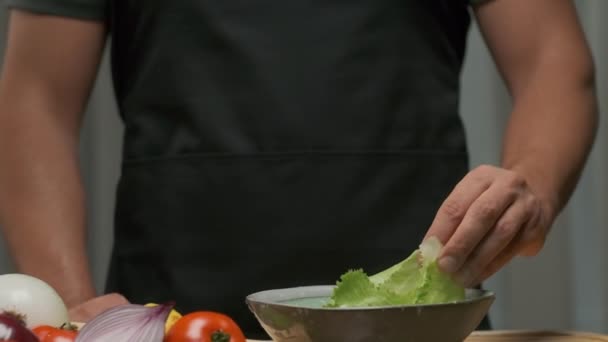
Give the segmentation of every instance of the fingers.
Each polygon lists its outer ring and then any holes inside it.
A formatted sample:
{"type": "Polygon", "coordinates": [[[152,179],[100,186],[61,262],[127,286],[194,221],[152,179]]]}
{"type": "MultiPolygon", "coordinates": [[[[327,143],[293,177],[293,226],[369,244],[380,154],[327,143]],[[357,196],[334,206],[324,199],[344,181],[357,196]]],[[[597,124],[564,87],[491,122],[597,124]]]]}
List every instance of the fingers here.
{"type": "Polygon", "coordinates": [[[518,234],[530,219],[531,214],[528,206],[520,201],[510,206],[500,218],[491,230],[469,256],[463,267],[455,274],[455,279],[465,286],[473,286],[479,281],[486,269],[498,259],[497,263],[501,266],[508,261],[501,260],[501,257],[513,256],[517,253],[509,251],[518,245],[511,245],[518,234]]]}
{"type": "Polygon", "coordinates": [[[70,319],[75,322],[81,322],[85,323],[101,313],[113,307],[129,303],[125,297],[119,294],[112,293],[103,296],[97,297],[70,309],[69,314],[70,319]]]}
{"type": "Polygon", "coordinates": [[[452,192],[443,203],[439,209],[434,220],[431,225],[424,239],[435,236],[444,244],[449,240],[463,220],[468,209],[475,200],[491,186],[492,179],[476,173],[470,173],[459,183],[458,183],[452,192]]]}
{"type": "Polygon", "coordinates": [[[531,199],[533,207],[538,209],[533,212],[527,225],[522,234],[521,240],[522,245],[518,252],[519,255],[529,257],[535,256],[540,252],[544,245],[546,237],[548,224],[545,222],[546,218],[543,215],[540,205],[537,204],[538,200],[536,199],[531,199]]]}
{"type": "Polygon", "coordinates": [[[425,237],[435,236],[445,245],[437,262],[443,271],[451,274],[465,286],[471,286],[493,274],[517,255],[531,256],[537,254],[542,249],[547,231],[550,226],[552,215],[542,204],[527,184],[525,179],[513,171],[487,166],[481,166],[469,173],[454,189],[439,209],[435,218],[425,237]]]}
{"type": "Polygon", "coordinates": [[[520,231],[507,247],[502,250],[486,267],[477,278],[477,279],[471,282],[474,285],[478,284],[487,279],[493,275],[501,269],[514,258],[518,255],[520,250],[522,249],[523,244],[524,237],[523,239],[524,232],[520,231]]]}
{"type": "MultiPolygon", "coordinates": [[[[529,204],[528,208],[527,219],[522,227],[518,230],[516,235],[506,247],[484,267],[479,268],[483,270],[477,278],[469,284],[474,285],[478,284],[492,276],[517,256],[534,256],[542,249],[545,239],[545,233],[542,229],[540,224],[541,218],[539,210],[534,210],[535,206],[529,204]]],[[[527,202],[532,202],[537,201],[531,197],[527,202]]]]}
{"type": "MultiPolygon", "coordinates": [[[[516,187],[513,187],[505,181],[497,181],[472,203],[461,223],[445,245],[439,260],[439,265],[446,273],[453,273],[459,271],[466,262],[470,258],[471,254],[496,224],[506,211],[517,199],[519,195],[516,187]]],[[[474,276],[472,275],[465,275],[466,279],[474,276]]],[[[499,242],[491,241],[495,244],[500,244],[499,242]]],[[[509,241],[504,241],[505,246],[509,241]]]]}

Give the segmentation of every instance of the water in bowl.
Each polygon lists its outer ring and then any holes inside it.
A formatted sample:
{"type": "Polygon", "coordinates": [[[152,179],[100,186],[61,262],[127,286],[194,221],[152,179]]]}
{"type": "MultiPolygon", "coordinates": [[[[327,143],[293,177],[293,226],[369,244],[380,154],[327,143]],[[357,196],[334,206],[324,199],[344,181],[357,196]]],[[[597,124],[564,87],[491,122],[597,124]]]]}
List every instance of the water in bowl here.
{"type": "Polygon", "coordinates": [[[299,298],[287,300],[280,303],[293,306],[312,308],[321,308],[329,301],[329,297],[307,297],[303,298],[299,298]]]}

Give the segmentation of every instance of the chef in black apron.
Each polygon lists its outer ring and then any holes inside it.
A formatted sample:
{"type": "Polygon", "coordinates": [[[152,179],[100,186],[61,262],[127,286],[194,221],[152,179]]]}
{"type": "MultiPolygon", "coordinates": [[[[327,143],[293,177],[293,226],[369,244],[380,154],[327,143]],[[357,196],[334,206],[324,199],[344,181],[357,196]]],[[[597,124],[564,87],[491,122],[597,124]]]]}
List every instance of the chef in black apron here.
{"type": "Polygon", "coordinates": [[[115,240],[107,291],[123,293],[130,301],[140,303],[175,300],[179,311],[214,310],[230,314],[251,337],[262,336],[261,329],[243,302],[247,294],[265,289],[332,283],[348,268],[363,268],[372,274],[400,261],[419,245],[443,200],[468,171],[467,147],[459,111],[459,84],[470,20],[467,0],[332,1],[152,0],[8,0],[11,5],[24,9],[106,22],[111,36],[112,73],[118,106],[125,126],[122,172],[117,193],[115,240]]]}

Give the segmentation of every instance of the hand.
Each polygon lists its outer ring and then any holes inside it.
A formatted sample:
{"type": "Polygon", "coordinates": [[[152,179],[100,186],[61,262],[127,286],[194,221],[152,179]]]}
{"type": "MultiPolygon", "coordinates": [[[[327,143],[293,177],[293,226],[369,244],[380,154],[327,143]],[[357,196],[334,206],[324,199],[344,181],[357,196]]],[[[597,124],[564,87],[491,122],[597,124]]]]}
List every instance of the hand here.
{"type": "Polygon", "coordinates": [[[549,204],[542,201],[532,190],[523,177],[513,171],[489,166],[481,166],[472,171],[459,183],[441,206],[425,238],[435,236],[443,243],[444,247],[438,260],[441,270],[454,275],[455,280],[468,287],[477,285],[491,276],[517,255],[534,256],[541,250],[553,218],[553,214],[549,204]]]}
{"type": "Polygon", "coordinates": [[[98,297],[97,297],[69,309],[69,316],[72,321],[85,323],[104,311],[113,307],[129,303],[127,299],[121,295],[114,293],[98,297]]]}

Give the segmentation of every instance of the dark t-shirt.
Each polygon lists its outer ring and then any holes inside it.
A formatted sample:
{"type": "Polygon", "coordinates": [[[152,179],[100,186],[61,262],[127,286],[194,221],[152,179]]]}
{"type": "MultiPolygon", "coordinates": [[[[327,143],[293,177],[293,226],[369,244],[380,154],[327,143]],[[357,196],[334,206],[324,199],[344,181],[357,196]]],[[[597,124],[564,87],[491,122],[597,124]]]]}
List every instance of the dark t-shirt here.
{"type": "Polygon", "coordinates": [[[464,131],[458,112],[459,82],[470,19],[468,0],[117,0],[6,0],[10,6],[45,13],[105,22],[111,32],[112,72],[117,102],[126,127],[121,178],[117,196],[115,243],[107,290],[121,292],[134,302],[177,300],[179,310],[217,310],[231,315],[254,337],[260,328],[244,304],[244,297],[251,292],[272,288],[333,283],[346,269],[362,267],[372,274],[401,260],[417,247],[442,200],[468,170],[464,131]]]}
{"type": "Polygon", "coordinates": [[[6,4],[11,7],[27,10],[39,13],[76,18],[92,20],[103,20],[106,14],[106,10],[107,0],[29,0],[5,0],[6,4]]]}
{"type": "MultiPolygon", "coordinates": [[[[106,14],[108,0],[4,0],[8,5],[12,7],[34,11],[41,13],[84,19],[99,20],[103,19],[106,14]]],[[[476,5],[489,0],[471,0],[468,2],[472,5],[476,5]]]]}

